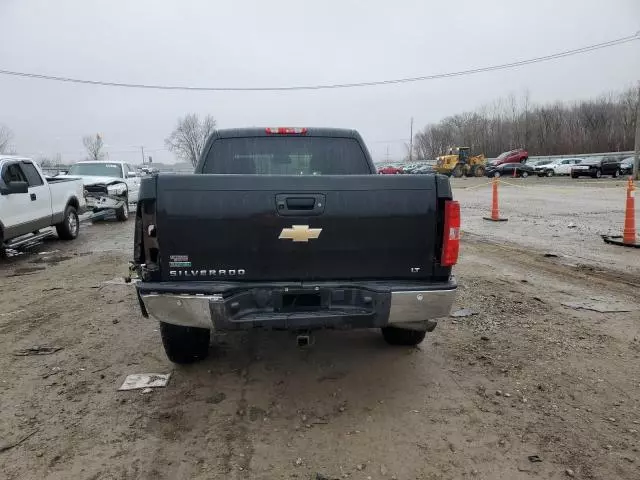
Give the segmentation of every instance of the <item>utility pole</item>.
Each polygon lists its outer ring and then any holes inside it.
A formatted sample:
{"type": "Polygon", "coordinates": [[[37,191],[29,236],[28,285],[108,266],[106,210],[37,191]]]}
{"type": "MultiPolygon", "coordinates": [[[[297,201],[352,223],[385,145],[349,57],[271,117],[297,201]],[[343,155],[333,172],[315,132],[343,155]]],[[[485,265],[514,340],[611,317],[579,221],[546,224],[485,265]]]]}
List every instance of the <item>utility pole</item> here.
{"type": "Polygon", "coordinates": [[[388,163],[389,159],[389,145],[387,145],[386,150],[386,160],[388,163]]]}
{"type": "Polygon", "coordinates": [[[141,148],[142,159],[142,163],[144,166],[145,162],[144,147],[143,146],[139,147],[141,148]]]}
{"type": "Polygon", "coordinates": [[[412,162],[413,160],[413,125],[414,121],[413,117],[411,117],[410,126],[410,138],[409,157],[409,161],[412,162]]]}
{"type": "Polygon", "coordinates": [[[635,143],[635,156],[633,170],[633,178],[636,180],[640,180],[640,82],[638,82],[638,96],[636,104],[637,115],[636,120],[635,143]]]}

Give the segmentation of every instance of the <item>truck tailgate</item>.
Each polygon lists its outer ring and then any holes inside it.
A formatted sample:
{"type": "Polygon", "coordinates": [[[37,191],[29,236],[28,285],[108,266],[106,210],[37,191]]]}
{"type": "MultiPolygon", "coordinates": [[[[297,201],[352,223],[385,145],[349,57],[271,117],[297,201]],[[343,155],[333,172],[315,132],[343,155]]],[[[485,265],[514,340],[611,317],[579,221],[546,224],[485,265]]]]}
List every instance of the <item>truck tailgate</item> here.
{"type": "Polygon", "coordinates": [[[191,175],[159,175],[157,179],[156,219],[159,243],[161,275],[163,280],[179,281],[208,280],[285,281],[427,279],[431,277],[439,250],[437,177],[432,175],[410,176],[360,175],[338,176],[191,175]]]}

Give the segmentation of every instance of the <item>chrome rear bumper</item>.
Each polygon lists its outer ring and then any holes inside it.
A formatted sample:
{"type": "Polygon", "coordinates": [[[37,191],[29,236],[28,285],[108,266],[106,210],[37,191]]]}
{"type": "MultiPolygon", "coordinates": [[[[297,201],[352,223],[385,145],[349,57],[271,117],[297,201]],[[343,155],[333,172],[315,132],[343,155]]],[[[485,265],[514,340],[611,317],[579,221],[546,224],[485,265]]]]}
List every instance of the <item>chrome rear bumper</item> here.
{"type": "Polygon", "coordinates": [[[449,288],[428,290],[394,291],[372,296],[370,308],[359,306],[352,308],[280,313],[271,311],[257,312],[241,317],[234,315],[234,300],[218,295],[149,292],[138,292],[143,314],[158,321],[188,327],[204,328],[223,331],[228,330],[247,329],[253,327],[283,329],[344,328],[369,328],[389,326],[418,330],[433,330],[436,324],[435,320],[449,315],[455,299],[457,285],[454,281],[449,288]]]}
{"type": "Polygon", "coordinates": [[[154,319],[163,322],[183,326],[202,328],[212,328],[211,308],[215,308],[216,305],[222,303],[222,296],[158,294],[141,294],[140,297],[149,316],[154,319]]]}
{"type": "Polygon", "coordinates": [[[449,315],[455,300],[456,288],[445,290],[411,291],[400,291],[392,292],[391,297],[391,306],[388,319],[388,324],[392,326],[397,326],[402,328],[422,330],[425,325],[433,330],[429,322],[449,315]]]}

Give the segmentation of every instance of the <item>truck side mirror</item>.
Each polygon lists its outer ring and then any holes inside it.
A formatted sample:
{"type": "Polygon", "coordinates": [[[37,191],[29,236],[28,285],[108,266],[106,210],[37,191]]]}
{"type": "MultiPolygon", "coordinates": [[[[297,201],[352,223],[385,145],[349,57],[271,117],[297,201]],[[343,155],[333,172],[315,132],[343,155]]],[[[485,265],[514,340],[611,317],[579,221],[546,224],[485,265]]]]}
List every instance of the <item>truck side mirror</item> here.
{"type": "Polygon", "coordinates": [[[128,172],[127,173],[127,178],[134,178],[139,176],[137,172],[134,172],[130,171],[128,172]]]}
{"type": "Polygon", "coordinates": [[[28,193],[28,183],[23,181],[14,181],[12,182],[8,182],[6,187],[1,189],[0,194],[4,195],[17,194],[23,194],[28,193]]]}

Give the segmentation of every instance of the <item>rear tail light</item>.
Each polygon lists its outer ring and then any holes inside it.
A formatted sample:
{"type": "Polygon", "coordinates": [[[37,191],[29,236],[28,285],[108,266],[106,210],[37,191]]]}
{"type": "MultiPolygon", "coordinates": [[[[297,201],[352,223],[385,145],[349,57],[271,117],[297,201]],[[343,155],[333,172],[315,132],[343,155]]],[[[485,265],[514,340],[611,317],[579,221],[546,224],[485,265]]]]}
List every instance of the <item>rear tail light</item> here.
{"type": "Polygon", "coordinates": [[[265,129],[267,134],[295,135],[295,134],[302,135],[306,134],[308,130],[307,128],[282,127],[271,128],[269,127],[265,129]]]}
{"type": "Polygon", "coordinates": [[[444,205],[444,220],[443,241],[441,265],[446,267],[455,265],[457,263],[459,252],[461,219],[460,214],[460,207],[458,202],[447,200],[444,205]]]}

